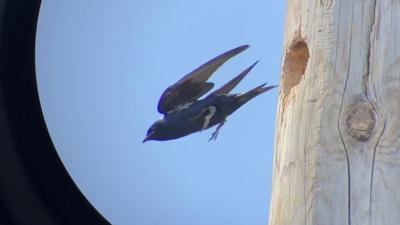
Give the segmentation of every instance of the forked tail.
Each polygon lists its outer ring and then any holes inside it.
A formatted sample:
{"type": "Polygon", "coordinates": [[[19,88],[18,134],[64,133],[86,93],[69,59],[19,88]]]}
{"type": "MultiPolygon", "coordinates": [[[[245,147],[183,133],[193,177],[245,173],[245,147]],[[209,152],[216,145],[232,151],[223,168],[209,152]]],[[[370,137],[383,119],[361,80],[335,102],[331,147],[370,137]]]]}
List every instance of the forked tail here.
{"type": "Polygon", "coordinates": [[[240,106],[242,105],[251,99],[261,94],[278,86],[279,85],[276,85],[264,86],[268,84],[266,83],[263,84],[255,88],[244,93],[238,94],[237,96],[238,102],[240,105],[240,106]]]}

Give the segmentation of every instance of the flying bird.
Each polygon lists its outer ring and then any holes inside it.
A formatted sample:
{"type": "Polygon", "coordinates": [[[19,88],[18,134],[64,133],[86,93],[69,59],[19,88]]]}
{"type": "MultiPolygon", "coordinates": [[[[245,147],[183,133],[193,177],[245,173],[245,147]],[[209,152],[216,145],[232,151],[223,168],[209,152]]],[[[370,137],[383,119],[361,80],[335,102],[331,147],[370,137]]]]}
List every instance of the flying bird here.
{"type": "Polygon", "coordinates": [[[189,134],[207,129],[217,125],[216,129],[209,140],[216,140],[219,131],[226,121],[226,118],[240,107],[251,99],[277,86],[273,85],[269,86],[265,83],[251,90],[244,93],[230,94],[230,92],[253,68],[259,62],[257,61],[234,78],[218,89],[212,92],[202,99],[198,99],[208,92],[214,87],[213,83],[207,81],[213,73],[227,61],[238,54],[247,49],[250,45],[243,45],[228,51],[210,60],[193,71],[186,75],[174,84],[167,88],[161,96],[158,103],[157,110],[165,116],[157,121],[148,129],[147,134],[143,141],[155,140],[162,141],[180,138],[189,134]]]}

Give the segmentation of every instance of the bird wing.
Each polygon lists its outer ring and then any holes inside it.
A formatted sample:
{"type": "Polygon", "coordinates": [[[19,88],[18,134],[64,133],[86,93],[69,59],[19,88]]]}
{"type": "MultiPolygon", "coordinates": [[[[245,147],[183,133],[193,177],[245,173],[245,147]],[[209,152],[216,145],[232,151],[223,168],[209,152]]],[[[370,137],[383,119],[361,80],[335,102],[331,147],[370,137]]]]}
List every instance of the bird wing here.
{"type": "Polygon", "coordinates": [[[243,45],[228,51],[210,60],[199,67],[193,71],[186,75],[177,82],[171,86],[167,88],[161,96],[157,108],[159,112],[165,114],[170,111],[174,109],[178,106],[196,100],[203,95],[213,88],[214,84],[207,81],[212,74],[221,66],[227,61],[231,58],[240,53],[249,47],[249,45],[243,45]]]}
{"type": "Polygon", "coordinates": [[[242,72],[224,85],[210,94],[211,95],[215,95],[228,94],[236,85],[240,83],[240,82],[253,68],[259,61],[256,61],[256,62],[242,72]]]}

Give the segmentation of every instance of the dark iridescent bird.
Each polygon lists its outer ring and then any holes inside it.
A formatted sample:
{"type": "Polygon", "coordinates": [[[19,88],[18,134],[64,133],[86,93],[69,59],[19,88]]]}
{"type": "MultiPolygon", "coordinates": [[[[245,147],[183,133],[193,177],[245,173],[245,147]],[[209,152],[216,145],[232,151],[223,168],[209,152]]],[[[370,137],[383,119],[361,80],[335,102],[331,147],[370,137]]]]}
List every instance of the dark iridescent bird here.
{"type": "Polygon", "coordinates": [[[198,99],[212,89],[214,84],[207,81],[212,74],[229,59],[240,53],[249,47],[247,44],[228,51],[210,60],[185,76],[173,85],[167,88],[161,96],[158,105],[158,111],[165,115],[161,119],[155,122],[148,130],[147,135],[143,141],[154,140],[162,141],[167,140],[176,139],[198,131],[204,130],[214,126],[218,125],[216,129],[209,140],[214,140],[218,137],[218,132],[225,122],[227,117],[248,101],[256,96],[269,90],[277,86],[265,86],[266,83],[259,86],[245,93],[228,94],[251,70],[256,65],[258,61],[246,69],[240,74],[218,89],[212,92],[202,99],[198,99]]]}

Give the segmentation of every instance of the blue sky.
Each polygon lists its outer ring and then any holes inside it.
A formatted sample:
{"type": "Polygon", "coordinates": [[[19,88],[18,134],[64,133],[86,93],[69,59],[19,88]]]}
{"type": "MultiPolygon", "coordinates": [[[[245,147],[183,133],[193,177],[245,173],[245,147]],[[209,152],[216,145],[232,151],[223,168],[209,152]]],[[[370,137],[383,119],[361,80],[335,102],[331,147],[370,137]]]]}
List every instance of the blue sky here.
{"type": "Polygon", "coordinates": [[[215,142],[207,142],[214,128],[169,142],[141,142],[149,126],[161,116],[156,109],[157,102],[164,89],[178,80],[184,75],[220,53],[243,44],[251,44],[250,48],[225,64],[210,80],[219,87],[257,60],[261,61],[246,78],[232,92],[246,91],[262,83],[278,84],[281,64],[283,27],[285,6],[284,1],[261,0],[233,1],[135,0],[89,0],[49,1],[43,0],[39,19],[36,56],[39,93],[47,125],[56,148],[71,176],[91,203],[112,223],[118,225],[138,224],[145,225],[259,225],[267,223],[270,198],[275,119],[278,89],[259,96],[230,116],[215,142]]]}

